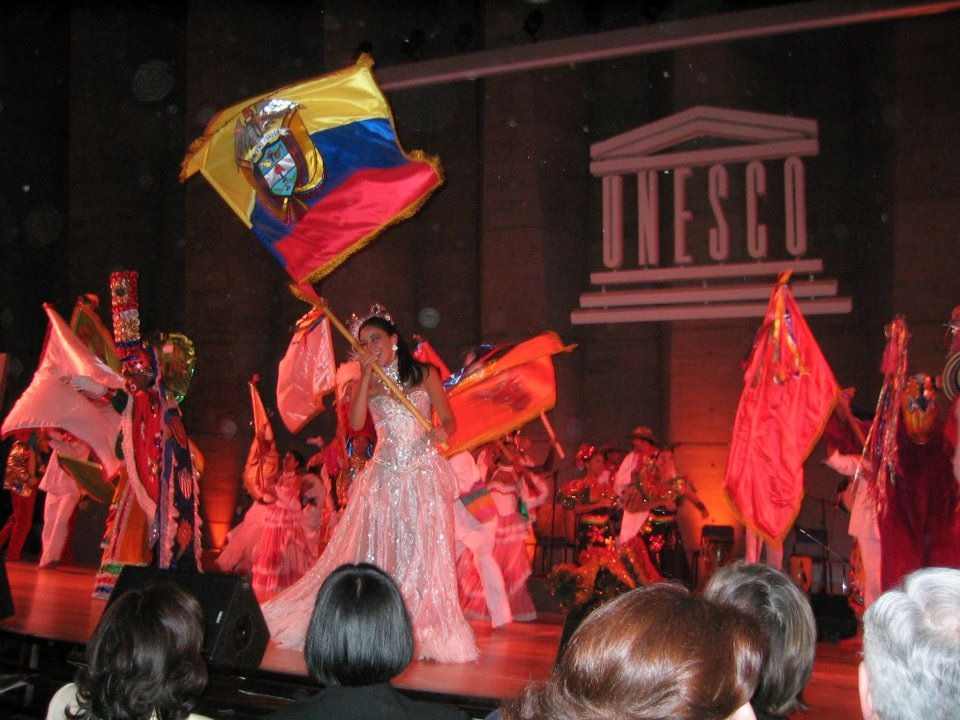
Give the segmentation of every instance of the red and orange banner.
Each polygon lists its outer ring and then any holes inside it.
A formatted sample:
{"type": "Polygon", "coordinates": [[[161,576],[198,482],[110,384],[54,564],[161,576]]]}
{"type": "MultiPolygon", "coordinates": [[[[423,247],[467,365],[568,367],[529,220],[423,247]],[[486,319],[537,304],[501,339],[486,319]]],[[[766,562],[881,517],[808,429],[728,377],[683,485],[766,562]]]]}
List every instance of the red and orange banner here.
{"type": "Polygon", "coordinates": [[[787,284],[788,274],[784,274],[774,288],[767,311],[750,356],[744,377],[744,387],[735,419],[724,488],[742,522],[766,540],[779,543],[789,531],[799,511],[803,495],[803,464],[820,437],[837,401],[839,387],[787,284]]]}
{"type": "Polygon", "coordinates": [[[457,424],[457,430],[447,441],[448,449],[444,452],[448,457],[498,438],[522,426],[554,407],[556,403],[556,385],[552,356],[561,352],[570,352],[576,345],[565,346],[554,332],[546,332],[529,340],[506,348],[493,359],[468,369],[461,380],[447,392],[457,424]]]}

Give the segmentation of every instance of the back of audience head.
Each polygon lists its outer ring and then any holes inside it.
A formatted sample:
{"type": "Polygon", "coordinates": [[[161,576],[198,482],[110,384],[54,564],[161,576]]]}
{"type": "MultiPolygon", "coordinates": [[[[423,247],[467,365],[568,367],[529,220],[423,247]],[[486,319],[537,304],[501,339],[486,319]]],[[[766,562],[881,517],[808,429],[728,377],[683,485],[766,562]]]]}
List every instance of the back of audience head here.
{"type": "Polygon", "coordinates": [[[304,651],[306,664],[312,676],[323,685],[359,686],[385,683],[403,671],[412,660],[414,647],[412,624],[401,594],[392,578],[379,568],[370,564],[344,565],[335,570],[321,585],[308,628],[304,651]]]}
{"type": "Polygon", "coordinates": [[[181,720],[187,717],[205,688],[208,677],[202,654],[203,624],[201,607],[193,596],[171,583],[159,583],[125,591],[108,605],[86,648],[86,665],[78,671],[76,678],[78,713],[67,712],[69,717],[105,720],[181,720]]]}
{"type": "Polygon", "coordinates": [[[594,610],[575,631],[549,681],[528,687],[524,694],[503,706],[504,720],[590,720],[613,719],[655,720],[666,719],[693,720],[754,719],[749,703],[759,676],[764,647],[763,633],[753,619],[735,609],[718,605],[672,584],[660,584],[627,592],[594,610]]]}
{"type": "Polygon", "coordinates": [[[864,617],[863,660],[859,669],[860,697],[864,720],[946,720],[960,715],[960,570],[944,568],[925,568],[912,573],[904,579],[902,586],[883,593],[869,608],[864,617]]]}
{"type": "Polygon", "coordinates": [[[782,716],[806,708],[801,695],[811,678],[816,646],[816,626],[812,608],[806,596],[787,575],[767,565],[738,561],[715,572],[704,589],[704,596],[713,601],[732,606],[756,618],[767,635],[767,646],[759,683],[752,700],[753,708],[769,715],[782,716]]]}

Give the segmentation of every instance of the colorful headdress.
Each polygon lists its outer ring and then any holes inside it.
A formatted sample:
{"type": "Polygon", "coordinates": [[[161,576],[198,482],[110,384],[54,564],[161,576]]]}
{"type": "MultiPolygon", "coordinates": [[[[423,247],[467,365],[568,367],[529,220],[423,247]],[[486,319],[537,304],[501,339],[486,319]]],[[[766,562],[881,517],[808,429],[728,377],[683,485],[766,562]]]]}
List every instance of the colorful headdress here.
{"type": "Polygon", "coordinates": [[[145,371],[150,369],[150,360],[141,343],[138,292],[138,271],[119,271],[111,274],[110,279],[111,302],[114,339],[118,356],[127,372],[145,371]]]}
{"type": "Polygon", "coordinates": [[[379,318],[393,325],[394,324],[392,316],[383,305],[375,302],[369,309],[365,316],[359,316],[353,313],[348,322],[348,327],[351,333],[355,338],[359,338],[359,332],[362,325],[372,318],[379,318]]]}

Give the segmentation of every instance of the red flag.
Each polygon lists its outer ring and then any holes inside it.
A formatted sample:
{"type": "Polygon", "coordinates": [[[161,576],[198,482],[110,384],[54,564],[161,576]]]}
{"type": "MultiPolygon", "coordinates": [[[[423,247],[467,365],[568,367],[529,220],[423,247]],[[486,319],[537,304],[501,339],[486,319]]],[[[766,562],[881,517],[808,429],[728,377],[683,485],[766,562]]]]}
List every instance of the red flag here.
{"type": "Polygon", "coordinates": [[[787,285],[788,273],[778,280],[749,359],[732,435],[731,447],[724,486],[736,511],[746,526],[768,541],[780,542],[789,530],[799,511],[803,493],[803,464],[817,442],[834,407],[839,391],[836,380],[787,285]]]}
{"type": "Polygon", "coordinates": [[[556,405],[556,388],[552,354],[571,351],[576,345],[565,346],[554,332],[547,332],[517,345],[501,348],[501,352],[490,353],[495,357],[467,370],[467,374],[447,393],[457,424],[456,432],[447,440],[448,449],[444,454],[451,456],[502,436],[536,418],[556,405]]]}
{"type": "Polygon", "coordinates": [[[78,336],[71,331],[64,320],[51,305],[45,303],[44,307],[50,323],[39,366],[31,382],[4,420],[0,433],[5,436],[17,430],[59,427],[71,433],[91,446],[109,478],[120,469],[115,449],[121,418],[108,402],[93,399],[73,386],[72,382],[79,378],[89,381],[88,388],[96,389],[105,394],[108,389],[117,389],[125,386],[122,377],[100,360],[78,336]]]}
{"type": "Polygon", "coordinates": [[[256,385],[257,377],[249,383],[251,397],[252,413],[252,421],[254,433],[243,472],[243,485],[252,498],[258,498],[262,496],[264,488],[274,485],[279,473],[280,461],[271,424],[256,385]]]}
{"type": "Polygon", "coordinates": [[[336,390],[336,368],[329,321],[321,308],[314,308],[298,320],[297,329],[279,366],[277,390],[277,407],[284,424],[290,432],[296,434],[311,420],[324,410],[322,396],[336,390]]]}
{"type": "Polygon", "coordinates": [[[416,345],[412,354],[417,361],[435,366],[439,370],[441,382],[444,382],[452,375],[449,369],[429,342],[420,336],[414,336],[414,340],[416,345]]]}

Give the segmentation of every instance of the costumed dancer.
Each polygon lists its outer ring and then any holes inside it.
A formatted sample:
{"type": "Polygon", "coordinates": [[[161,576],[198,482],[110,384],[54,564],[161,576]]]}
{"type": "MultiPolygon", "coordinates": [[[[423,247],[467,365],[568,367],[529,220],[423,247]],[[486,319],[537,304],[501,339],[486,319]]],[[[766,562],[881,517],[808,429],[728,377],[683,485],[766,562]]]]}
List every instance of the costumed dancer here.
{"type": "Polygon", "coordinates": [[[274,497],[274,489],[280,470],[280,460],[272,427],[258,390],[259,375],[255,375],[248,384],[251,396],[253,436],[242,475],[243,488],[252,501],[240,522],[228,532],[225,545],[215,562],[217,569],[225,573],[247,575],[251,573],[256,552],[263,534],[267,513],[267,499],[274,497]]]}
{"type": "Polygon", "coordinates": [[[884,591],[897,585],[903,577],[916,569],[929,566],[960,567],[960,525],[957,521],[960,493],[951,465],[953,449],[945,438],[943,422],[938,418],[936,390],[932,379],[924,373],[907,376],[907,362],[909,334],[904,318],[898,315],[885,329],[887,340],[881,367],[885,377],[866,444],[861,468],[877,506],[879,531],[882,542],[881,586],[884,591]]]}
{"type": "Polygon", "coordinates": [[[282,646],[302,648],[319,585],[341,564],[367,562],[379,566],[396,580],[413,621],[417,657],[444,662],[464,662],[476,659],[478,652],[473,633],[464,617],[458,601],[452,511],[458,481],[448,462],[439,454],[434,444],[444,442],[457,426],[435,368],[415,362],[405,341],[399,336],[391,318],[382,306],[374,306],[365,319],[351,322],[351,331],[365,352],[360,357],[361,375],[350,406],[350,426],[357,431],[363,427],[369,409],[376,427],[377,444],[372,457],[355,479],[347,505],[322,557],[301,580],[262,606],[273,640],[282,646]],[[399,401],[372,368],[376,362],[424,418],[430,418],[432,406],[442,424],[427,431],[404,403],[399,401]]]}
{"type": "Polygon", "coordinates": [[[16,438],[8,454],[3,486],[9,493],[13,510],[0,532],[0,547],[7,546],[5,559],[15,561],[19,559],[33,523],[33,517],[38,485],[46,469],[46,465],[49,454],[49,446],[45,432],[22,431],[17,433],[16,438]]]}
{"type": "Polygon", "coordinates": [[[619,499],[615,491],[612,476],[606,465],[604,456],[595,446],[585,443],[580,446],[575,457],[575,465],[584,471],[584,475],[567,483],[561,488],[560,501],[563,506],[574,513],[574,522],[573,533],[578,553],[590,545],[606,545],[615,541],[619,515],[619,499]]]}
{"type": "Polygon", "coordinates": [[[624,511],[619,542],[624,545],[639,533],[656,568],[666,578],[680,581],[688,586],[692,585],[692,577],[677,519],[677,512],[682,501],[690,501],[706,519],[710,513],[698,497],[692,484],[676,471],[672,453],[669,449],[660,450],[657,439],[649,428],[639,427],[633,431],[634,450],[627,455],[618,471],[615,484],[623,503],[624,511]]]}
{"type": "Polygon", "coordinates": [[[861,420],[855,416],[850,406],[855,390],[849,387],[841,392],[837,405],[827,424],[823,435],[827,454],[824,464],[847,478],[840,486],[838,504],[850,513],[848,533],[854,539],[851,551],[851,605],[860,617],[881,593],[881,547],[875,499],[870,494],[868,485],[859,472],[863,449],[870,426],[869,420],[861,420]]]}
{"type": "Polygon", "coordinates": [[[301,503],[301,492],[304,480],[304,459],[298,451],[290,450],[283,457],[283,471],[265,497],[267,510],[263,523],[263,534],[254,558],[251,585],[259,601],[264,602],[300,579],[317,560],[316,548],[307,541],[301,503]]]}
{"type": "Polygon", "coordinates": [[[337,428],[335,438],[325,446],[320,478],[330,487],[333,506],[333,512],[327,533],[328,539],[346,506],[350,488],[354,480],[372,455],[376,442],[376,433],[370,413],[359,432],[351,429],[349,419],[351,400],[360,379],[360,364],[353,359],[339,365],[336,372],[336,397],[337,428]]]}
{"type": "MultiPolygon", "coordinates": [[[[482,462],[478,460],[478,467],[487,469],[486,486],[496,506],[497,516],[494,556],[500,568],[507,592],[513,621],[526,622],[535,620],[537,616],[535,607],[527,589],[527,582],[532,572],[530,555],[527,550],[527,538],[530,526],[529,507],[541,505],[549,493],[545,483],[524,467],[517,456],[508,458],[505,442],[487,445],[481,452],[482,462]]],[[[468,617],[487,618],[489,614],[478,577],[470,559],[462,556],[458,567],[465,612],[468,617]]]]}
{"type": "MultiPolygon", "coordinates": [[[[331,484],[322,474],[323,458],[323,450],[314,454],[306,463],[301,478],[301,489],[302,521],[307,542],[313,556],[312,565],[321,554],[328,540],[330,528],[333,517],[333,501],[331,484]]],[[[322,438],[314,438],[307,441],[314,444],[318,441],[323,444],[322,438]]]]}
{"type": "Polygon", "coordinates": [[[64,456],[84,460],[88,458],[90,450],[88,445],[65,431],[50,430],[50,445],[53,451],[51,458],[39,486],[46,494],[44,505],[44,523],[42,533],[42,552],[39,564],[40,569],[51,569],[57,567],[63,558],[65,547],[68,540],[75,511],[82,496],[80,487],[74,478],[61,467],[59,457],[64,456]]]}
{"type": "Polygon", "coordinates": [[[929,375],[919,373],[908,379],[901,403],[901,423],[897,437],[896,470],[888,478],[879,524],[882,541],[882,585],[884,591],[898,585],[904,576],[919,568],[934,566],[960,568],[960,534],[957,522],[960,494],[952,468],[953,449],[944,436],[944,425],[937,415],[936,391],[929,375]]]}
{"type": "Polygon", "coordinates": [[[472,454],[468,451],[463,451],[448,458],[458,479],[459,495],[454,504],[454,521],[460,598],[467,617],[472,616],[468,609],[470,605],[480,605],[480,594],[486,612],[474,616],[479,619],[488,617],[493,628],[509,624],[513,619],[503,574],[494,554],[496,541],[498,512],[494,501],[472,454]],[[474,572],[467,572],[470,567],[474,572]]]}
{"type": "Polygon", "coordinates": [[[111,400],[122,415],[119,450],[122,455],[123,465],[108,516],[101,563],[95,585],[94,596],[109,596],[124,564],[147,565],[165,569],[200,571],[199,464],[194,461],[195,450],[188,441],[177,399],[168,392],[162,377],[157,349],[141,343],[138,298],[138,274],[135,270],[112,273],[110,280],[114,336],[128,392],[118,391],[111,400]]]}

